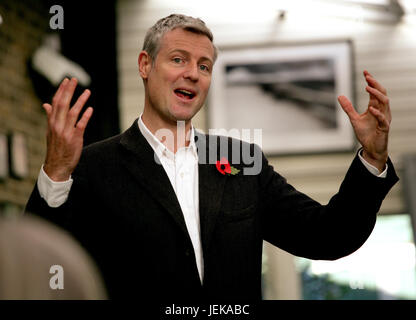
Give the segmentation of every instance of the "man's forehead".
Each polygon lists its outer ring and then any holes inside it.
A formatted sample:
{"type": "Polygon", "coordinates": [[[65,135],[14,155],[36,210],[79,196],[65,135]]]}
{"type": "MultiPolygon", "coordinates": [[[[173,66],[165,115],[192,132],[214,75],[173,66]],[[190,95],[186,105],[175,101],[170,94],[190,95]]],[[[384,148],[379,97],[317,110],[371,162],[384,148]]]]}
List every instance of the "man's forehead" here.
{"type": "Polygon", "coordinates": [[[209,58],[213,61],[214,51],[214,47],[211,41],[206,35],[182,29],[177,28],[166,33],[161,40],[161,49],[164,48],[169,52],[177,50],[184,51],[188,51],[191,49],[201,49],[209,54],[209,58]]]}

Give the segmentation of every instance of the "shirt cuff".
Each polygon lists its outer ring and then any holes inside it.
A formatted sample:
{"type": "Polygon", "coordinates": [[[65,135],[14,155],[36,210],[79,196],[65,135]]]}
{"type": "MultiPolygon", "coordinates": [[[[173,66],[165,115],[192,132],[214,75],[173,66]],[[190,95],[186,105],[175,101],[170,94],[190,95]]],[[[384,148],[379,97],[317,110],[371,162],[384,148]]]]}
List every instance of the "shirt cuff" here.
{"type": "Polygon", "coordinates": [[[55,208],[60,206],[65,203],[68,198],[69,193],[72,186],[73,180],[71,177],[66,181],[58,182],[51,180],[45,172],[42,165],[41,169],[38,176],[37,185],[40,195],[47,203],[51,207],[55,208]]]}
{"type": "Polygon", "coordinates": [[[362,152],[362,148],[358,153],[358,155],[361,161],[366,168],[374,175],[381,178],[386,178],[387,176],[388,165],[386,162],[386,166],[383,172],[380,173],[378,169],[377,168],[366,161],[361,154],[362,152]]]}

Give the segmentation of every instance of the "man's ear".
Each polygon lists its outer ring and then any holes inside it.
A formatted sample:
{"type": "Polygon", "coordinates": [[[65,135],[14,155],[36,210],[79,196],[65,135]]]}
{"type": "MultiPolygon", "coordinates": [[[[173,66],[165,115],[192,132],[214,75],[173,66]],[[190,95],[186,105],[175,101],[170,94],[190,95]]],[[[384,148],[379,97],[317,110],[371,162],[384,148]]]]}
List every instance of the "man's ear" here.
{"type": "Polygon", "coordinates": [[[141,75],[142,79],[147,79],[150,72],[152,66],[152,62],[151,58],[147,52],[145,51],[141,51],[138,58],[138,62],[140,77],[141,75]]]}

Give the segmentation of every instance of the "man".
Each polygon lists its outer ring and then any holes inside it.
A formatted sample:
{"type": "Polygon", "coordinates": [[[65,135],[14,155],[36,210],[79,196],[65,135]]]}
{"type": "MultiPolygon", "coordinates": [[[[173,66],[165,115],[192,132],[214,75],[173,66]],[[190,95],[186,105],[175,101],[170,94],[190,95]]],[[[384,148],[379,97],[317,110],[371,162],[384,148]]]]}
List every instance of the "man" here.
{"type": "Polygon", "coordinates": [[[382,201],[398,178],[388,157],[387,144],[391,115],[386,91],[368,72],[364,72],[370,99],[367,111],[359,115],[345,96],[339,97],[339,102],[349,117],[363,149],[354,160],[338,192],[327,205],[323,206],[293,188],[270,166],[258,147],[223,137],[208,137],[194,130],[190,121],[205,102],[217,53],[210,31],[201,20],[181,15],[172,15],[158,21],[148,32],[138,59],[139,70],[145,86],[144,112],[126,132],[82,149],[83,133],[93,110],[88,108],[77,123],[78,116],[90,93],[87,89],[70,109],[70,103],[77,81],[64,79],[51,104],[43,104],[48,117],[47,155],[36,186],[27,205],[27,211],[38,213],[71,231],[92,255],[101,269],[111,297],[181,300],[214,298],[237,299],[260,299],[262,240],[267,241],[293,254],[313,259],[337,259],[358,250],[371,233],[382,201]],[[260,166],[257,174],[244,174],[248,167],[260,166]],[[251,164],[240,161],[248,153],[255,156],[251,164]]]}

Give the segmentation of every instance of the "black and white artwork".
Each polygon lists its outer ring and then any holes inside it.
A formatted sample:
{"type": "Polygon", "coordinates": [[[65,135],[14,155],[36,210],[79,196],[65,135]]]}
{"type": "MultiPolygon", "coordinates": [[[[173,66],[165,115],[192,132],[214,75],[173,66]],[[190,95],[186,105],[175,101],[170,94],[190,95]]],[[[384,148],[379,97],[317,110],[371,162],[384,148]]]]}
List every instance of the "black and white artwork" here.
{"type": "Polygon", "coordinates": [[[349,42],[346,42],[258,48],[244,48],[221,51],[214,69],[209,108],[209,127],[219,129],[231,136],[248,140],[247,130],[250,130],[250,140],[254,143],[255,132],[261,132],[261,146],[266,154],[283,154],[339,151],[353,148],[354,141],[353,132],[347,116],[337,102],[338,95],[345,95],[353,102],[352,81],[351,50],[349,42]]]}

